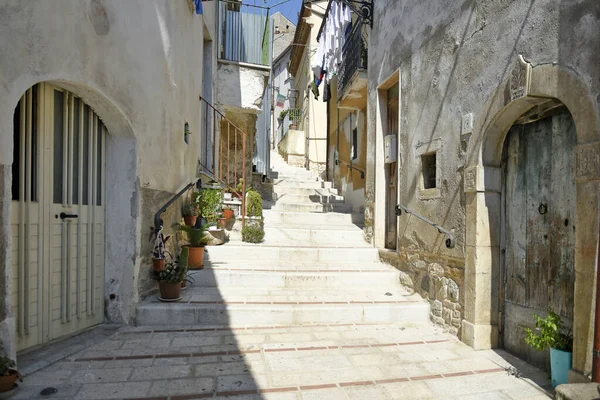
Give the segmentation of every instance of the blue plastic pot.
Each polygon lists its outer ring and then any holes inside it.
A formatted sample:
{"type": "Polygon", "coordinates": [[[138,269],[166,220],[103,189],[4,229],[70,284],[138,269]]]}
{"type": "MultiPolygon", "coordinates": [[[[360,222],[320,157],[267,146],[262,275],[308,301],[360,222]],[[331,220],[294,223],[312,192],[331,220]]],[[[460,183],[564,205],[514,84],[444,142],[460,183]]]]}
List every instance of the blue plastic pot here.
{"type": "Polygon", "coordinates": [[[572,366],[572,352],[568,352],[551,348],[550,347],[551,370],[552,384],[553,388],[559,385],[568,383],[568,373],[572,366]]]}

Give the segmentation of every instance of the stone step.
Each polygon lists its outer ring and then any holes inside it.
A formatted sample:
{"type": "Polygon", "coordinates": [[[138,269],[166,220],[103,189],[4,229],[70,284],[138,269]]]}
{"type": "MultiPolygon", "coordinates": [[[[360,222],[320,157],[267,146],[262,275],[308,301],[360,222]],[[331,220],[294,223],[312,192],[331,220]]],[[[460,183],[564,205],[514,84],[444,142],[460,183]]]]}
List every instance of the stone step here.
{"type": "Polygon", "coordinates": [[[156,296],[150,296],[138,306],[136,317],[136,326],[184,326],[227,325],[232,327],[241,326],[276,325],[293,325],[311,323],[391,323],[407,321],[416,324],[429,324],[430,304],[417,295],[389,297],[382,293],[376,296],[354,291],[331,297],[321,296],[317,294],[310,296],[279,296],[275,294],[251,296],[243,294],[243,288],[234,289],[238,297],[218,294],[214,295],[206,294],[206,288],[190,288],[184,291],[182,302],[166,303],[160,302],[156,296]]]}
{"type": "Polygon", "coordinates": [[[285,180],[277,179],[273,179],[273,187],[276,191],[279,187],[292,188],[298,188],[321,189],[328,189],[332,188],[332,182],[314,181],[291,180],[283,179],[285,180]]]}
{"type": "Polygon", "coordinates": [[[315,195],[338,195],[339,193],[338,189],[333,188],[329,189],[320,189],[304,188],[289,186],[280,186],[278,185],[273,187],[274,198],[278,198],[282,195],[302,195],[306,196],[315,195]]]}
{"type": "Polygon", "coordinates": [[[341,204],[301,203],[293,203],[277,202],[273,208],[275,210],[294,212],[311,212],[318,213],[329,212],[350,213],[352,210],[352,205],[343,203],[341,204]]]}
{"type": "Polygon", "coordinates": [[[364,215],[360,214],[337,213],[333,212],[328,213],[296,212],[284,211],[272,209],[273,210],[264,210],[263,213],[266,227],[272,224],[299,225],[297,224],[321,226],[340,225],[346,225],[350,227],[353,224],[360,226],[364,223],[364,215]]]}
{"type": "Polygon", "coordinates": [[[368,243],[364,241],[364,236],[362,230],[358,229],[339,229],[335,230],[331,229],[308,229],[298,228],[294,229],[282,226],[270,226],[268,225],[264,227],[265,235],[263,244],[272,245],[312,245],[318,247],[326,247],[329,245],[337,247],[371,247],[368,243]]]}
{"type": "Polygon", "coordinates": [[[277,194],[273,196],[273,200],[275,200],[277,204],[287,203],[302,204],[344,204],[344,197],[342,196],[323,194],[318,193],[314,193],[309,195],[281,194],[277,194]]]}
{"type": "Polygon", "coordinates": [[[306,288],[310,289],[319,288],[332,288],[336,289],[353,287],[357,288],[374,287],[395,287],[399,281],[399,275],[397,271],[384,269],[374,270],[344,270],[334,271],[326,269],[319,271],[295,271],[278,269],[274,266],[251,269],[247,266],[241,266],[237,268],[233,266],[220,266],[214,267],[205,266],[202,270],[189,271],[189,276],[193,279],[195,287],[217,287],[224,288],[230,286],[238,286],[260,288],[306,288]]]}
{"type": "Polygon", "coordinates": [[[248,244],[244,245],[225,244],[221,246],[213,246],[207,247],[205,258],[213,263],[218,262],[232,262],[235,260],[259,260],[262,262],[286,262],[291,263],[300,262],[307,263],[312,262],[316,263],[339,262],[351,262],[355,263],[368,262],[379,262],[379,255],[378,250],[370,247],[362,248],[347,248],[325,247],[318,248],[308,247],[299,247],[265,246],[248,244]]]}

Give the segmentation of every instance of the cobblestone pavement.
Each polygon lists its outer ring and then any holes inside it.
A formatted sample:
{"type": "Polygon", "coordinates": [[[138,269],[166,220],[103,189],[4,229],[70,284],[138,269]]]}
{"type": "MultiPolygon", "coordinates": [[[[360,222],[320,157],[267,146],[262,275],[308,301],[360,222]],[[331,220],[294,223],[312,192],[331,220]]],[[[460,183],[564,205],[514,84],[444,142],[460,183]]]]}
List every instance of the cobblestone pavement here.
{"type": "Polygon", "coordinates": [[[475,351],[437,327],[397,324],[317,324],[291,327],[271,326],[231,329],[227,327],[177,328],[122,328],[109,335],[95,336],[92,343],[61,361],[28,375],[13,399],[151,399],[174,400],[214,398],[221,399],[453,399],[518,399],[538,400],[550,398],[541,386],[548,387],[548,375],[501,351],[475,351]],[[54,387],[59,391],[51,396],[38,395],[45,387],[54,387]]]}

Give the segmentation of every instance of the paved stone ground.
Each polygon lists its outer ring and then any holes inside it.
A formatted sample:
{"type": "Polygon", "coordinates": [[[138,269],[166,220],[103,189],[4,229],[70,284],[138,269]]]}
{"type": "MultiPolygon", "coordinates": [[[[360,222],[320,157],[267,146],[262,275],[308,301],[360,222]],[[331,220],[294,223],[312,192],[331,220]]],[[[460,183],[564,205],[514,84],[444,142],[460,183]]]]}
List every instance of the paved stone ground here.
{"type": "Polygon", "coordinates": [[[175,400],[216,398],[221,399],[454,399],[518,399],[539,400],[550,398],[539,384],[548,387],[547,374],[533,368],[501,351],[474,351],[437,327],[397,324],[356,324],[252,327],[232,329],[227,327],[178,328],[174,329],[122,328],[108,336],[95,334],[88,346],[65,359],[29,375],[13,399],[150,399],[175,400]],[[38,392],[49,386],[59,389],[57,393],[48,397],[40,396],[38,392]]]}

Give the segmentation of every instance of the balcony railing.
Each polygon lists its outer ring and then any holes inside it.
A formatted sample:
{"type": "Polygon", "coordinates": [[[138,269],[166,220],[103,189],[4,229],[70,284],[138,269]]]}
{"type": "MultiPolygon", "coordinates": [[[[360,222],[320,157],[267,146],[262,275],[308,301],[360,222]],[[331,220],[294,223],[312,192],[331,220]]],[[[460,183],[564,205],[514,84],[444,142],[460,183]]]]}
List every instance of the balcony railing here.
{"type": "Polygon", "coordinates": [[[228,0],[219,0],[219,58],[223,60],[268,66],[270,62],[270,29],[269,8],[245,4],[238,1],[228,0]]]}
{"type": "Polygon", "coordinates": [[[351,83],[352,79],[357,71],[361,69],[366,70],[367,68],[367,49],[366,40],[363,38],[362,31],[363,24],[359,21],[354,27],[343,48],[342,64],[338,76],[338,100],[341,99],[347,86],[351,83]]]}
{"type": "Polygon", "coordinates": [[[304,120],[303,115],[304,117],[303,109],[289,109],[284,118],[279,130],[279,141],[281,141],[287,134],[290,128],[290,125],[294,124],[296,125],[295,130],[303,130],[303,124],[304,120]]]}

